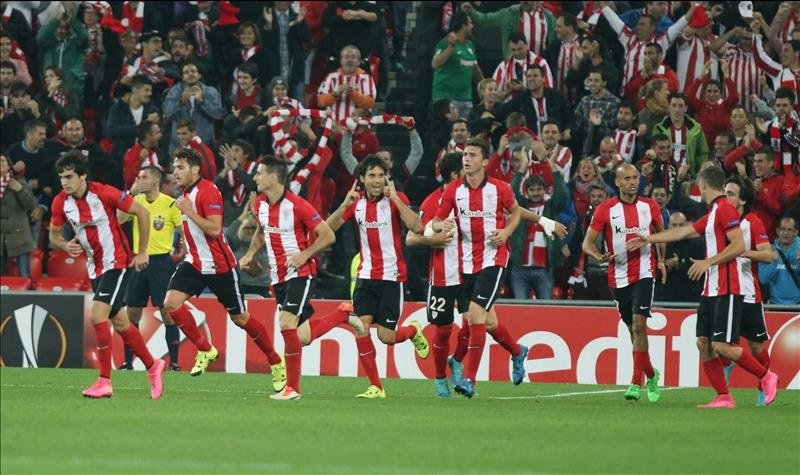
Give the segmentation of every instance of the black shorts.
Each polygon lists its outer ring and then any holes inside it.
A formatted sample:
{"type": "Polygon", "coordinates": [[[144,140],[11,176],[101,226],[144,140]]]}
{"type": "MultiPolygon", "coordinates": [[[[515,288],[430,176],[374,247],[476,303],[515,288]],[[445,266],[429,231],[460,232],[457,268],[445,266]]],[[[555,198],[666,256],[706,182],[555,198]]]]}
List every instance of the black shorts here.
{"type": "Polygon", "coordinates": [[[462,290],[462,286],[458,285],[438,287],[429,285],[427,303],[427,314],[428,322],[440,326],[444,326],[454,323],[455,308],[456,304],[460,313],[466,312],[469,305],[469,299],[462,290]]]}
{"type": "Polygon", "coordinates": [[[358,279],[353,294],[353,303],[355,314],[360,317],[371,314],[374,322],[390,330],[395,330],[399,317],[402,313],[404,301],[404,285],[400,282],[377,280],[358,279]]]}
{"type": "Polygon", "coordinates": [[[169,282],[168,289],[182,292],[192,296],[199,295],[207,286],[215,294],[218,300],[226,309],[230,315],[239,315],[245,312],[245,304],[239,284],[238,270],[233,270],[223,274],[202,274],[189,263],[184,261],[178,265],[169,282]]]}
{"type": "Polygon", "coordinates": [[[154,307],[162,307],[171,275],[174,270],[171,255],[167,254],[150,255],[148,267],[141,271],[137,271],[131,270],[132,275],[126,292],[125,299],[126,304],[133,307],[146,307],[149,299],[154,307]]]}
{"type": "MultiPolygon", "coordinates": [[[[505,268],[500,266],[492,266],[483,269],[475,274],[463,274],[462,291],[463,295],[459,296],[459,301],[474,302],[488,312],[493,304],[499,297],[502,284],[505,279],[505,268]]],[[[466,312],[466,308],[461,311],[466,312]]]]}
{"type": "Polygon", "coordinates": [[[712,341],[731,343],[737,344],[739,340],[743,308],[743,297],[736,295],[724,295],[716,297],[702,297],[698,309],[697,314],[696,337],[708,337],[712,341]]]}
{"type": "Polygon", "coordinates": [[[104,273],[99,277],[95,279],[91,279],[91,284],[94,295],[93,300],[105,303],[111,306],[109,317],[114,317],[125,305],[124,294],[132,273],[132,269],[112,269],[104,273]]]}
{"type": "Polygon", "coordinates": [[[762,303],[751,303],[743,302],[743,308],[740,329],[740,335],[750,341],[761,342],[767,341],[770,337],[766,325],[764,311],[762,303]]]}
{"type": "Polygon", "coordinates": [[[296,315],[299,319],[298,325],[306,320],[313,314],[314,310],[310,303],[310,293],[313,279],[310,277],[293,278],[285,282],[278,284],[272,286],[279,309],[290,313],[296,315]]]}
{"type": "Polygon", "coordinates": [[[625,287],[614,289],[610,289],[622,321],[627,325],[632,325],[632,315],[642,315],[649,319],[653,299],[654,285],[654,278],[645,278],[625,287]]]}

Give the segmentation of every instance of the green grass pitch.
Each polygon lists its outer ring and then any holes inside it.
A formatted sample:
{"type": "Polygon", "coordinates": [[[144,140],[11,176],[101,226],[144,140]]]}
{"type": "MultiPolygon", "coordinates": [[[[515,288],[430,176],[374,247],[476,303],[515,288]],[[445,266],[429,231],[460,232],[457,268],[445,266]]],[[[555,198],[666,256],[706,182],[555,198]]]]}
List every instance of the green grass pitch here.
{"type": "Polygon", "coordinates": [[[1,474],[78,474],[322,474],[613,473],[800,473],[800,391],[781,391],[773,407],[756,408],[754,389],[733,390],[738,406],[736,410],[698,410],[695,405],[712,399],[712,389],[666,389],[659,404],[625,402],[622,387],[525,383],[516,387],[509,383],[478,383],[478,395],[470,401],[458,396],[448,400],[436,399],[431,380],[386,380],[387,400],[357,400],[353,396],[367,387],[365,378],[303,377],[303,399],[296,401],[272,401],[270,375],[208,373],[193,379],[186,373],[166,373],[164,398],[151,402],[145,372],[114,372],[114,397],[106,400],[86,400],[79,393],[97,377],[94,370],[2,368],[1,374],[1,474]]]}

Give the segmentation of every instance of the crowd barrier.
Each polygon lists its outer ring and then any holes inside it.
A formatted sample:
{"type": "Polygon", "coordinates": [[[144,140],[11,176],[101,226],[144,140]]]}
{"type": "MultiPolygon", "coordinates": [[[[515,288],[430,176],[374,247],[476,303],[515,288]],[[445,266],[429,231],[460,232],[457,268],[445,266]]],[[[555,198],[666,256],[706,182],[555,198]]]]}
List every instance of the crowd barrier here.
{"type": "MultiPolygon", "coordinates": [[[[613,307],[596,303],[584,305],[506,303],[497,303],[497,312],[515,339],[531,348],[525,365],[530,381],[593,384],[628,384],[632,373],[631,344],[627,329],[613,307]]],[[[94,367],[96,363],[95,337],[89,318],[91,293],[7,292],[0,297],[2,365],[21,367],[94,367]]],[[[653,317],[647,321],[652,365],[662,369],[664,386],[696,387],[709,385],[700,366],[695,340],[696,313],[693,308],[663,308],[654,304],[653,317]]],[[[269,370],[265,357],[245,333],[231,322],[224,309],[213,297],[192,298],[188,304],[198,324],[220,351],[221,357],[210,365],[210,370],[237,373],[263,373],[269,370]]],[[[773,369],[780,377],[780,388],[800,389],[800,312],[783,309],[767,309],[766,320],[771,339],[769,348],[773,369]]],[[[363,376],[353,335],[348,326],[333,330],[304,349],[302,371],[304,375],[363,376]]],[[[379,371],[382,377],[434,378],[433,358],[417,359],[410,341],[389,347],[379,343],[373,329],[379,371]]],[[[511,372],[510,356],[487,335],[487,342],[477,380],[509,381],[511,372]]],[[[143,312],[140,330],[151,352],[160,358],[168,354],[158,309],[149,308],[143,312]]],[[[283,352],[274,299],[248,299],[248,311],[270,329],[278,352],[283,352]]],[[[427,322],[423,302],[406,303],[399,325],[415,319],[422,324],[430,342],[435,330],[427,322]]],[[[192,366],[195,347],[183,337],[179,365],[186,370],[192,366]]],[[[730,383],[735,387],[753,387],[754,379],[744,371],[735,370],[730,383]]],[[[314,300],[313,305],[318,315],[332,311],[342,302],[330,300],[314,300]]],[[[115,334],[113,356],[115,368],[123,359],[122,339],[115,334]]],[[[457,328],[453,330],[451,348],[455,348],[457,328]]],[[[137,359],[134,367],[143,368],[137,359]]]]}

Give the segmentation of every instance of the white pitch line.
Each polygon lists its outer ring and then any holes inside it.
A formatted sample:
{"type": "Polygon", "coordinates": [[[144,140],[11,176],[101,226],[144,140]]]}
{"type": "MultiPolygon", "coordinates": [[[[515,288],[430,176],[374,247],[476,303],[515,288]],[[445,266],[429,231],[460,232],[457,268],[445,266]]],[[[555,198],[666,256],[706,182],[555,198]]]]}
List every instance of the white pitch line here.
{"type": "MultiPolygon", "coordinates": [[[[489,397],[489,399],[506,400],[524,400],[544,398],[552,398],[567,397],[585,395],[607,394],[612,393],[623,393],[627,390],[621,389],[611,389],[607,390],[585,391],[579,392],[559,393],[544,395],[515,396],[501,397],[489,397]]],[[[662,387],[661,390],[665,391],[669,390],[684,389],[679,387],[662,387]]]]}

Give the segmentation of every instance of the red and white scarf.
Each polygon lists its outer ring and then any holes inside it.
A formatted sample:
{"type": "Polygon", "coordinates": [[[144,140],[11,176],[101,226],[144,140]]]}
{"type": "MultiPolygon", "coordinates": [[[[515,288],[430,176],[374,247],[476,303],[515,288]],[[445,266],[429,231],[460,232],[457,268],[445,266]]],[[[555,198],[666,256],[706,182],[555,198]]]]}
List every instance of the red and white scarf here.
{"type": "MultiPolygon", "coordinates": [[[[233,190],[232,202],[237,206],[241,206],[247,195],[245,187],[235,176],[234,171],[230,170],[227,173],[227,180],[228,184],[233,190]]],[[[243,171],[248,174],[252,174],[257,166],[257,162],[247,160],[242,166],[243,171]]]]}
{"type": "Polygon", "coordinates": [[[413,117],[406,117],[385,113],[384,114],[373,116],[364,116],[356,118],[350,117],[346,118],[341,125],[346,126],[348,130],[353,131],[360,125],[366,126],[375,125],[403,125],[409,128],[415,128],[415,122],[413,117]]]}
{"type": "Polygon", "coordinates": [[[260,49],[260,45],[255,45],[253,46],[242,50],[241,57],[242,55],[242,61],[245,62],[247,61],[257,53],[260,49]]]}
{"type": "Polygon", "coordinates": [[[288,142],[289,138],[284,131],[283,128],[285,122],[284,118],[290,116],[298,117],[323,118],[327,118],[328,116],[326,111],[315,109],[278,109],[271,114],[269,123],[275,146],[275,153],[280,156],[289,161],[289,171],[292,171],[296,163],[300,161],[303,157],[302,153],[294,147],[288,142]]]}
{"type": "Polygon", "coordinates": [[[143,32],[143,21],[145,2],[143,1],[138,1],[135,10],[129,5],[133,2],[127,1],[123,3],[121,24],[126,27],[127,27],[140,34],[143,32]]]}
{"type": "Polygon", "coordinates": [[[0,178],[0,199],[2,199],[5,194],[6,188],[7,188],[12,176],[13,175],[9,172],[0,178]]]}
{"type": "Polygon", "coordinates": [[[325,119],[323,131],[313,155],[306,165],[296,174],[289,185],[290,190],[295,194],[299,194],[303,186],[311,174],[319,169],[319,166],[322,159],[320,153],[327,148],[327,144],[331,131],[333,120],[329,117],[325,119]]]}
{"type": "Polygon", "coordinates": [[[794,135],[799,132],[795,130],[798,125],[796,117],[792,114],[783,126],[777,116],[769,125],[769,132],[771,144],[771,148],[775,151],[775,170],[785,175],[789,175],[792,171],[794,164],[792,159],[798,155],[797,151],[800,146],[800,136],[794,135]]]}

